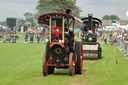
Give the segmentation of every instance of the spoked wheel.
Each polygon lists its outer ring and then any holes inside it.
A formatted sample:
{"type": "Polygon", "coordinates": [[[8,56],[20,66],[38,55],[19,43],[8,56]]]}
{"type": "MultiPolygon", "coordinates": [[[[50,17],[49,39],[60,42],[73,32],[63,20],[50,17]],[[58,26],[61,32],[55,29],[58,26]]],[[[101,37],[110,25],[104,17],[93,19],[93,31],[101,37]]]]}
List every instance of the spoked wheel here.
{"type": "Polygon", "coordinates": [[[74,69],[75,71],[74,67],[73,54],[74,53],[70,53],[69,56],[69,72],[72,77],[74,74],[74,69]]]}
{"type": "Polygon", "coordinates": [[[53,74],[54,72],[54,67],[52,66],[48,66],[48,60],[46,59],[46,55],[44,55],[43,60],[43,75],[46,76],[49,74],[53,74]]]}
{"type": "Polygon", "coordinates": [[[48,75],[48,62],[46,58],[46,53],[43,57],[43,75],[46,76],[48,75]]]}
{"type": "Polygon", "coordinates": [[[81,66],[81,73],[80,74],[84,73],[83,72],[83,47],[81,43],[81,55],[80,59],[81,63],[80,62],[81,66]]]}
{"type": "Polygon", "coordinates": [[[75,66],[75,73],[78,74],[82,74],[83,70],[83,48],[81,43],[80,42],[76,42],[75,45],[75,51],[77,55],[77,60],[75,66]]]}

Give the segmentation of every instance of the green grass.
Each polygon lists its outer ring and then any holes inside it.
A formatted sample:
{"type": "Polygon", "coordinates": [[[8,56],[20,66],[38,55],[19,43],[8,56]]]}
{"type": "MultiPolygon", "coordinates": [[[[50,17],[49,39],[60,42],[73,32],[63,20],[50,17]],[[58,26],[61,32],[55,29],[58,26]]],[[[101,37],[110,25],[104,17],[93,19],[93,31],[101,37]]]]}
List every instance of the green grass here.
{"type": "Polygon", "coordinates": [[[68,69],[66,70],[56,70],[54,75],[50,75],[46,77],[42,76],[42,58],[43,54],[45,51],[45,44],[39,44],[35,43],[31,44],[17,43],[16,44],[12,43],[0,43],[0,85],[127,85],[128,75],[128,61],[121,51],[120,51],[116,46],[108,44],[107,45],[103,45],[103,57],[101,60],[93,61],[84,61],[84,73],[81,75],[68,76],[68,69]],[[118,64],[116,64],[116,60],[118,60],[118,64]]]}

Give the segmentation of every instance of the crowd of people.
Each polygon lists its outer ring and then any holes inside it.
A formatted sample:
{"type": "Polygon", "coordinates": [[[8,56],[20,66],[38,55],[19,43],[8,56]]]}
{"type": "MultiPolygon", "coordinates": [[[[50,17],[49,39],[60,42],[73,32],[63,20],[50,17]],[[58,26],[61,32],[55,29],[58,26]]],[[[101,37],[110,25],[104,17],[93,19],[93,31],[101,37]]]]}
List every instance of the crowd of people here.
{"type": "Polygon", "coordinates": [[[25,33],[25,39],[24,43],[28,43],[29,36],[30,38],[30,43],[33,43],[34,39],[38,40],[37,41],[37,43],[39,43],[43,41],[47,38],[47,34],[46,29],[39,29],[36,27],[33,29],[29,27],[27,31],[25,33]]]}
{"type": "Polygon", "coordinates": [[[12,40],[12,43],[16,43],[16,39],[18,38],[16,34],[16,26],[13,27],[13,30],[10,29],[9,26],[7,26],[4,28],[3,29],[1,25],[0,28],[0,41],[3,41],[4,43],[7,42],[11,42],[12,40]]]}
{"type": "MultiPolygon", "coordinates": [[[[16,43],[16,40],[20,38],[18,35],[18,34],[19,32],[20,33],[20,35],[24,36],[24,42],[25,44],[29,42],[32,43],[35,41],[38,43],[45,41],[47,38],[48,40],[48,33],[47,35],[48,31],[47,33],[48,30],[46,28],[48,27],[40,28],[39,29],[36,25],[33,29],[31,26],[29,26],[26,28],[25,29],[23,25],[22,27],[21,25],[20,30],[18,33],[18,31],[15,25],[12,30],[11,28],[8,27],[10,26],[5,26],[7,27],[3,29],[0,25],[0,42],[3,38],[3,42],[10,41],[8,42],[13,41],[11,42],[16,43]]],[[[97,34],[98,38],[102,41],[102,43],[108,44],[106,43],[109,42],[112,44],[115,43],[119,43],[119,40],[125,42],[123,43],[128,44],[128,32],[127,32],[120,30],[111,30],[109,33],[109,38],[108,40],[107,33],[104,31],[103,31],[100,33],[97,32],[97,34]]]]}
{"type": "Polygon", "coordinates": [[[103,31],[104,32],[99,33],[98,31],[97,34],[98,42],[101,42],[107,44],[108,39],[107,38],[107,33],[103,31]]]}
{"type": "Polygon", "coordinates": [[[127,31],[117,30],[116,31],[110,32],[110,41],[113,45],[113,43],[118,43],[119,41],[119,40],[124,42],[124,43],[128,44],[128,32],[127,31]]]}
{"type": "Polygon", "coordinates": [[[43,41],[47,38],[47,35],[46,30],[47,32],[46,28],[37,28],[37,27],[36,25],[33,29],[30,25],[26,28],[24,26],[20,26],[20,27],[19,31],[16,27],[15,25],[12,29],[10,28],[8,27],[10,26],[6,26],[6,28],[4,28],[0,27],[0,41],[3,41],[4,43],[8,41],[9,42],[16,43],[16,40],[20,38],[21,36],[24,37],[24,43],[28,43],[30,41],[31,44],[32,42],[33,44],[34,40],[38,42],[36,43],[39,43],[43,41]]]}
{"type": "Polygon", "coordinates": [[[115,43],[120,49],[121,50],[128,56],[128,32],[126,31],[119,30],[117,31],[112,32],[114,33],[110,33],[110,39],[113,41],[111,42],[112,44],[115,43]]]}
{"type": "Polygon", "coordinates": [[[101,42],[107,44],[107,42],[108,42],[112,44],[120,42],[118,41],[120,40],[128,44],[128,32],[120,29],[118,30],[112,29],[114,30],[112,30],[108,33],[107,33],[104,31],[100,32],[102,33],[97,33],[97,35],[100,40],[101,41],[103,41],[101,42]],[[109,34],[108,36],[106,35],[109,34]]]}

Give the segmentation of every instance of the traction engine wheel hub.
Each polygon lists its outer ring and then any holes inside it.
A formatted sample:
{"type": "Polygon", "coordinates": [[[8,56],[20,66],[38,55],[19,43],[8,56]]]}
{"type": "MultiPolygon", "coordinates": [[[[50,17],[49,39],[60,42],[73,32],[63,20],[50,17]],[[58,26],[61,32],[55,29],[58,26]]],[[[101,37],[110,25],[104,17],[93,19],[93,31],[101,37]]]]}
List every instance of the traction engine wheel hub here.
{"type": "Polygon", "coordinates": [[[55,49],[56,54],[61,54],[61,50],[62,52],[61,47],[60,49],[59,47],[55,49]]]}

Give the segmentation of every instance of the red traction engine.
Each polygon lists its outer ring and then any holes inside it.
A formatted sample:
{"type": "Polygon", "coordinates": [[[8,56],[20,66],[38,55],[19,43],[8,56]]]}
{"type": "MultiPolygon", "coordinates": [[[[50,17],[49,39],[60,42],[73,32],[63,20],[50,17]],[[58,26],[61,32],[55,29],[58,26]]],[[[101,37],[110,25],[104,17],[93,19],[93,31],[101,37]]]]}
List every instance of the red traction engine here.
{"type": "Polygon", "coordinates": [[[43,66],[42,64],[43,70],[43,75],[46,76],[49,74],[53,74],[55,69],[56,68],[69,69],[69,73],[71,76],[75,74],[74,73],[78,74],[82,74],[83,70],[83,57],[82,44],[79,42],[74,42],[74,29],[75,19],[72,15],[63,13],[48,13],[50,14],[45,14],[40,16],[37,23],[42,24],[48,25],[49,37],[49,39],[47,43],[46,44],[46,51],[44,56],[43,57],[43,66]]]}

